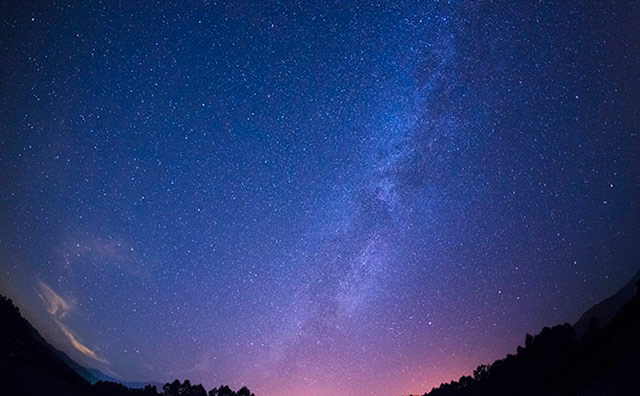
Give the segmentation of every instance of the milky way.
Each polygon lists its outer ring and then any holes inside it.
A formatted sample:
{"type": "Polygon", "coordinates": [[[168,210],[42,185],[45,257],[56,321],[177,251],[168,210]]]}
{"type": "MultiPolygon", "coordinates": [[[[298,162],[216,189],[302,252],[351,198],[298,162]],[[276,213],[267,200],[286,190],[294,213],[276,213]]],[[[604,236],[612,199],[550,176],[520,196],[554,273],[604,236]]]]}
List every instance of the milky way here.
{"type": "Polygon", "coordinates": [[[588,307],[616,290],[638,269],[640,84],[640,8],[631,2],[584,6],[581,2],[384,2],[380,3],[204,2],[174,6],[159,2],[2,3],[0,7],[1,92],[0,97],[0,291],[10,296],[47,339],[83,364],[127,381],[189,379],[209,387],[247,385],[260,396],[360,394],[395,395],[423,392],[515,350],[527,332],[536,333],[542,326],[574,321],[588,307]]]}

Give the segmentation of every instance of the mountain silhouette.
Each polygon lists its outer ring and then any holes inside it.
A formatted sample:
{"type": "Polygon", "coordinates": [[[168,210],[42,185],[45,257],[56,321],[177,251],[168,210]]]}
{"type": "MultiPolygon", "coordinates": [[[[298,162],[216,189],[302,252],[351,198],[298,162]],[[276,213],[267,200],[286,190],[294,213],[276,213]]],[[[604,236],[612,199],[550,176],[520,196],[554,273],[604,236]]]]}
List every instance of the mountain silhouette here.
{"type": "Polygon", "coordinates": [[[473,374],[441,385],[423,396],[499,396],[503,395],[538,396],[562,396],[566,395],[587,396],[605,395],[634,396],[640,394],[640,279],[637,274],[631,282],[611,297],[598,304],[584,314],[579,322],[581,335],[568,323],[544,328],[535,336],[526,334],[525,345],[517,348],[517,353],[487,365],[478,366],[473,374]],[[634,294],[628,299],[629,290],[633,285],[634,294]]]}
{"type": "Polygon", "coordinates": [[[636,284],[640,279],[640,271],[638,271],[634,277],[622,288],[613,295],[598,303],[584,313],[580,318],[573,326],[578,336],[581,337],[588,331],[590,324],[593,325],[595,319],[602,326],[609,322],[623,305],[634,297],[636,290],[636,284]]]}
{"type": "MultiPolygon", "coordinates": [[[[104,379],[95,373],[94,374],[94,370],[85,367],[81,365],[75,361],[65,353],[59,350],[54,350],[55,352],[61,360],[69,366],[81,376],[92,384],[104,379]]],[[[118,382],[117,380],[113,382],[118,382]]]]}
{"type": "MultiPolygon", "coordinates": [[[[487,365],[481,365],[471,374],[433,389],[424,396],[466,396],[534,395],[549,396],[572,395],[580,396],[611,395],[628,396],[637,395],[640,388],[640,272],[632,281],[615,294],[588,310],[574,326],[565,323],[551,328],[545,327],[537,336],[526,334],[524,346],[517,347],[517,353],[487,365]]],[[[255,396],[245,387],[236,392],[224,385],[206,392],[202,385],[178,380],[165,384],[121,383],[97,370],[84,367],[53,347],[22,317],[18,308],[6,297],[0,295],[0,395],[105,396],[255,396]]]]}
{"type": "Polygon", "coordinates": [[[100,381],[107,382],[116,382],[131,388],[143,388],[148,385],[156,386],[157,388],[161,389],[163,385],[162,383],[151,381],[143,382],[145,381],[126,381],[107,375],[98,369],[85,367],[79,364],[65,353],[52,347],[54,351],[61,359],[64,362],[77,372],[81,376],[92,384],[94,384],[100,381]]]}
{"type": "Polygon", "coordinates": [[[8,298],[0,296],[0,393],[7,395],[38,395],[47,394],[55,396],[60,395],[84,395],[90,392],[91,384],[83,378],[59,357],[54,348],[42,338],[38,332],[21,316],[19,311],[8,298]]]}
{"type": "Polygon", "coordinates": [[[0,396],[39,396],[43,395],[58,396],[210,396],[255,396],[246,386],[235,392],[225,385],[207,392],[201,384],[191,384],[189,380],[182,382],[176,380],[165,385],[130,382],[121,383],[98,370],[86,368],[76,362],[63,352],[59,351],[49,344],[27,320],[22,317],[19,310],[10,299],[0,295],[0,396]]]}

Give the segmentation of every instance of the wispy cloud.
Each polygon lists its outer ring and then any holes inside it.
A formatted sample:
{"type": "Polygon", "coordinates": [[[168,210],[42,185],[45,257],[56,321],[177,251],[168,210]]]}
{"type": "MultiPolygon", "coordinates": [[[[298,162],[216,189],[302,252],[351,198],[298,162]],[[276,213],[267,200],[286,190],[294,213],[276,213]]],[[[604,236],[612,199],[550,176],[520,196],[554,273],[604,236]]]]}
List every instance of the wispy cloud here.
{"type": "Polygon", "coordinates": [[[71,312],[75,304],[71,301],[68,301],[55,292],[52,288],[47,285],[47,284],[40,280],[38,285],[39,287],[39,295],[45,304],[49,313],[58,319],[62,319],[70,312],[71,312]]]}
{"type": "Polygon", "coordinates": [[[81,269],[84,271],[91,270],[99,270],[101,271],[111,269],[119,272],[123,272],[132,277],[139,278],[145,278],[149,273],[141,266],[137,265],[139,257],[133,247],[124,240],[109,237],[105,238],[99,237],[81,237],[79,238],[69,238],[61,243],[57,250],[62,260],[60,268],[68,274],[73,274],[76,270],[81,269]]]}
{"type": "Polygon", "coordinates": [[[97,355],[96,352],[91,349],[78,340],[74,333],[65,325],[62,322],[56,321],[60,328],[70,341],[73,347],[80,352],[86,356],[103,363],[108,364],[107,360],[97,355]]]}
{"type": "Polygon", "coordinates": [[[52,289],[51,287],[39,279],[37,291],[39,296],[45,305],[47,310],[53,317],[58,326],[68,339],[74,348],[84,355],[99,362],[108,364],[107,360],[99,355],[93,350],[81,342],[76,335],[63,321],[69,313],[73,312],[76,306],[74,301],[63,297],[52,289]]]}

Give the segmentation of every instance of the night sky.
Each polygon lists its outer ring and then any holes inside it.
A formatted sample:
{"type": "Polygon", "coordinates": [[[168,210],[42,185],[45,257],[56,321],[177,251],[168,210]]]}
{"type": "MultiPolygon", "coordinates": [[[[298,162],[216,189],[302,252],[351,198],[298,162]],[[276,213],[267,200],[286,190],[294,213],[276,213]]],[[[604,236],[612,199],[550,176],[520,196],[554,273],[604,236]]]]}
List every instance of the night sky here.
{"type": "Polygon", "coordinates": [[[528,333],[537,333],[542,326],[575,321],[583,311],[621,287],[640,267],[640,2],[588,2],[563,0],[534,2],[256,2],[200,2],[86,1],[71,3],[1,1],[0,14],[0,292],[12,298],[43,336],[81,363],[125,380],[165,381],[188,378],[209,388],[223,384],[246,385],[260,396],[398,395],[423,392],[512,352],[528,333]]]}

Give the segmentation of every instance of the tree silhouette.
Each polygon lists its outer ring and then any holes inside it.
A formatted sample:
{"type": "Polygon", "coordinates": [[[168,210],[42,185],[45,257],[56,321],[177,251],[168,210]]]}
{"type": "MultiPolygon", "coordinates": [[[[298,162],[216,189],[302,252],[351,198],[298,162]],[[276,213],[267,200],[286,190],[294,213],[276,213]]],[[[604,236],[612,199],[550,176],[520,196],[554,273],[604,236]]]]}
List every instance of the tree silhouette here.
{"type": "Polygon", "coordinates": [[[237,396],[256,396],[245,386],[244,386],[237,392],[237,396]]]}
{"type": "Polygon", "coordinates": [[[635,395],[640,387],[640,381],[636,373],[631,374],[632,367],[624,363],[629,356],[640,353],[640,302],[640,282],[638,282],[638,290],[635,297],[622,306],[614,318],[603,327],[595,319],[589,325],[589,329],[581,339],[577,339],[576,334],[571,325],[565,324],[543,328],[538,335],[525,335],[524,347],[518,347],[516,355],[510,355],[489,365],[480,365],[473,371],[473,377],[463,376],[459,380],[445,383],[425,394],[429,396],[482,396],[560,394],[575,394],[588,387],[596,380],[617,366],[626,376],[622,376],[626,382],[607,382],[608,394],[625,395],[635,395]]]}
{"type": "Polygon", "coordinates": [[[237,393],[232,390],[226,385],[223,385],[218,388],[218,392],[216,396],[238,396],[235,394],[237,393]]]}
{"type": "MultiPolygon", "coordinates": [[[[482,396],[560,394],[578,394],[615,369],[622,370],[625,376],[618,376],[616,381],[606,383],[607,394],[626,395],[636,395],[640,385],[640,377],[633,371],[635,366],[626,364],[631,357],[640,355],[640,281],[636,296],[621,307],[617,314],[609,322],[601,324],[594,320],[589,323],[589,330],[578,340],[574,329],[568,324],[544,328],[536,335],[526,334],[523,346],[518,347],[515,355],[511,354],[489,365],[480,365],[473,372],[472,376],[463,376],[458,380],[443,384],[424,395],[433,396],[482,396]]],[[[201,384],[194,385],[188,379],[181,383],[178,379],[164,385],[160,394],[155,386],[148,385],[141,389],[132,389],[118,383],[100,381],[92,385],[81,377],[54,353],[52,348],[22,316],[9,299],[0,296],[0,366],[9,369],[0,372],[0,384],[3,384],[2,394],[38,395],[94,396],[255,396],[245,385],[236,392],[226,385],[211,389],[208,393],[201,384]],[[18,376],[35,379],[28,384],[14,380],[18,376]],[[22,361],[16,361],[16,356],[27,357],[22,361]],[[63,393],[57,390],[64,387],[63,393]]]]}
{"type": "Polygon", "coordinates": [[[168,383],[163,386],[165,396],[207,396],[207,393],[204,387],[200,384],[192,385],[188,379],[187,379],[182,383],[177,379],[172,382],[173,383],[168,383]]]}

